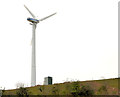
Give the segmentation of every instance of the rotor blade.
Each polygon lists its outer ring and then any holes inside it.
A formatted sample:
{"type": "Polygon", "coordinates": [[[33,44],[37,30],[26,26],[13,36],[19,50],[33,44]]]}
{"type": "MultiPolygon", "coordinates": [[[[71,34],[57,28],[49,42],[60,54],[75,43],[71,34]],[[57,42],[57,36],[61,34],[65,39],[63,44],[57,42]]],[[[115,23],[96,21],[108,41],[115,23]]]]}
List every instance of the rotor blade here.
{"type": "Polygon", "coordinates": [[[35,17],[35,16],[24,4],[24,6],[32,16],[34,19],[35,17]]]}
{"type": "Polygon", "coordinates": [[[56,14],[57,13],[54,13],[50,15],[39,20],[40,21],[42,21],[56,14]]]}

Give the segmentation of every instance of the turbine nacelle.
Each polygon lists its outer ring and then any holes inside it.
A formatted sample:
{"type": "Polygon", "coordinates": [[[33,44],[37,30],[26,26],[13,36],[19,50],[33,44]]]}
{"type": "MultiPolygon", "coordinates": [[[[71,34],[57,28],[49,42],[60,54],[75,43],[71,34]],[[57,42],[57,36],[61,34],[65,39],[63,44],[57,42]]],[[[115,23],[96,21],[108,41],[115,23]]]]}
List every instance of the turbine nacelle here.
{"type": "Polygon", "coordinates": [[[35,24],[39,23],[39,20],[32,18],[27,18],[28,21],[32,23],[37,23],[35,24]]]}
{"type": "Polygon", "coordinates": [[[27,18],[28,21],[34,23],[39,23],[39,21],[42,21],[56,14],[57,13],[54,13],[50,15],[40,19],[36,19],[36,17],[24,4],[25,9],[26,8],[33,18],[27,18]]]}

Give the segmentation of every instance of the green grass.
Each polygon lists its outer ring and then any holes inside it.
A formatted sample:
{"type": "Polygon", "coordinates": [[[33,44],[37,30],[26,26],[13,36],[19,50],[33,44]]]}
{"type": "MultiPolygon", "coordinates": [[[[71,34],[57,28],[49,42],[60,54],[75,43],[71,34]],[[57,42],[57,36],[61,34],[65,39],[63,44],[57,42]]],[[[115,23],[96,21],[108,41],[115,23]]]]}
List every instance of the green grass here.
{"type": "MultiPolygon", "coordinates": [[[[64,83],[49,85],[40,85],[33,87],[26,87],[29,92],[30,95],[70,95],[73,87],[73,84],[76,83],[76,82],[66,82],[64,83]]],[[[97,80],[89,81],[77,81],[77,84],[78,83],[80,87],[84,85],[84,86],[87,85],[91,87],[94,91],[95,95],[105,95],[106,93],[105,91],[101,90],[99,90],[101,89],[99,88],[104,89],[100,87],[105,87],[107,88],[107,94],[110,95],[117,95],[118,91],[118,78],[114,78],[112,79],[97,80]]],[[[5,93],[4,91],[3,95],[16,95],[16,93],[17,89],[13,89],[15,90],[5,90],[5,93]]]]}

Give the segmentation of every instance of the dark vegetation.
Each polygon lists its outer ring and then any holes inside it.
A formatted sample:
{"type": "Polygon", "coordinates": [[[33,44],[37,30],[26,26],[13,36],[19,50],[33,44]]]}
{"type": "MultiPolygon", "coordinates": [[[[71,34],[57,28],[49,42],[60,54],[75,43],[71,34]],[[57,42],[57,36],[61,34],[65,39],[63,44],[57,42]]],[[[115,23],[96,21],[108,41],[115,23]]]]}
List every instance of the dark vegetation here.
{"type": "Polygon", "coordinates": [[[80,87],[79,82],[74,82],[73,85],[72,89],[71,94],[75,96],[79,95],[80,96],[89,96],[94,95],[94,90],[88,85],[81,85],[80,87]]]}
{"type": "Polygon", "coordinates": [[[29,90],[23,87],[19,87],[21,88],[17,89],[16,94],[18,97],[29,97],[30,93],[30,92],[27,91],[29,90]]]}

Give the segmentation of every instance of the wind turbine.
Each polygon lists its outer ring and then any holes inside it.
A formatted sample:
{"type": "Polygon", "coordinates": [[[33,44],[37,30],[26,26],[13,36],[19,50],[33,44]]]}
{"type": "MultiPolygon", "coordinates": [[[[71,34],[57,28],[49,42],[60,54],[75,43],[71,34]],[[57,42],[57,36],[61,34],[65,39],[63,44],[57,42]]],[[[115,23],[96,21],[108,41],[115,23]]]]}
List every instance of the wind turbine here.
{"type": "Polygon", "coordinates": [[[33,18],[27,18],[28,21],[31,22],[32,28],[32,57],[31,70],[31,86],[35,86],[36,84],[36,47],[35,34],[36,27],[39,22],[44,20],[56,14],[57,13],[54,13],[50,15],[40,19],[36,19],[35,15],[24,5],[24,6],[31,15],[33,18]]]}

